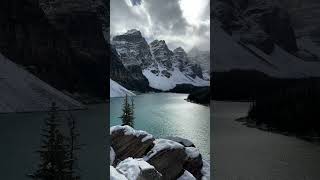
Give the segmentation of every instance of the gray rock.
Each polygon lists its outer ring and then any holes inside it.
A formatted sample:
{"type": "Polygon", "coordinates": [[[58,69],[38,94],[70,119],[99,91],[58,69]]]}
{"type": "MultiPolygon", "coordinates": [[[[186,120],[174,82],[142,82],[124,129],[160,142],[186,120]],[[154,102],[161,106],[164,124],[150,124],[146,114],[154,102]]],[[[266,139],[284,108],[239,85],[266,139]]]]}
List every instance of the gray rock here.
{"type": "Polygon", "coordinates": [[[149,164],[153,165],[162,175],[162,179],[168,180],[175,179],[176,179],[182,175],[184,171],[183,166],[184,161],[187,155],[186,154],[184,150],[184,146],[176,142],[170,140],[162,139],[158,139],[154,141],[155,145],[151,150],[150,150],[145,158],[149,164]]]}
{"type": "Polygon", "coordinates": [[[202,170],[203,164],[202,157],[197,148],[193,147],[187,147],[186,150],[187,154],[187,158],[186,158],[183,166],[185,170],[189,171],[195,178],[200,179],[201,179],[202,175],[201,168],[202,170]]]}
{"type": "Polygon", "coordinates": [[[151,136],[145,132],[141,131],[137,131],[128,126],[116,126],[120,127],[115,130],[111,132],[111,146],[112,146],[114,150],[116,155],[116,159],[123,160],[129,157],[138,158],[142,157],[147,154],[147,153],[153,146],[154,137],[149,137],[147,136],[151,136]]]}

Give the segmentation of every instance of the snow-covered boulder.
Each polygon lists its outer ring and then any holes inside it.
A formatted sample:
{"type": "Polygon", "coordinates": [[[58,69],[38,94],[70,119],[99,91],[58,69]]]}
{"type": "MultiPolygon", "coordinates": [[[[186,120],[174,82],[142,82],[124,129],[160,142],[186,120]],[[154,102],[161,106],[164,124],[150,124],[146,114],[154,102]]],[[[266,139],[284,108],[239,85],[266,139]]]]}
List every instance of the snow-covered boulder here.
{"type": "Polygon", "coordinates": [[[186,146],[185,151],[187,155],[187,156],[184,163],[183,167],[188,171],[193,174],[193,176],[199,179],[202,177],[202,173],[201,170],[203,166],[202,157],[198,148],[194,147],[187,147],[186,146]]]}
{"type": "Polygon", "coordinates": [[[154,166],[163,176],[162,178],[165,179],[177,179],[183,172],[184,171],[183,166],[184,161],[186,157],[185,148],[184,146],[177,142],[165,139],[156,139],[154,142],[154,146],[148,153],[144,158],[147,162],[154,166]]]}
{"type": "Polygon", "coordinates": [[[153,143],[154,139],[152,135],[144,131],[138,130],[136,130],[129,126],[125,125],[126,126],[114,126],[110,128],[111,141],[111,145],[113,148],[116,155],[116,159],[123,160],[129,157],[137,158],[142,157],[147,154],[147,151],[153,147],[153,143]]]}
{"type": "Polygon", "coordinates": [[[181,176],[176,180],[196,180],[196,179],[191,173],[186,170],[185,170],[182,176],[181,176]]]}
{"type": "Polygon", "coordinates": [[[119,172],[112,166],[110,166],[110,180],[128,180],[124,175],[119,172]]]}
{"type": "Polygon", "coordinates": [[[145,161],[141,158],[138,159],[128,158],[119,163],[116,168],[121,174],[125,175],[128,180],[146,180],[150,179],[155,180],[160,180],[160,179],[162,175],[155,169],[156,168],[145,161]]]}
{"type": "Polygon", "coordinates": [[[110,163],[115,167],[116,173],[120,173],[120,175],[124,175],[129,180],[168,179],[177,179],[182,180],[187,179],[194,180],[192,179],[210,180],[210,166],[207,161],[203,160],[200,152],[191,141],[178,137],[169,137],[165,139],[154,139],[152,135],[144,131],[136,130],[129,126],[114,126],[110,128],[110,134],[112,139],[110,153],[110,163]]]}

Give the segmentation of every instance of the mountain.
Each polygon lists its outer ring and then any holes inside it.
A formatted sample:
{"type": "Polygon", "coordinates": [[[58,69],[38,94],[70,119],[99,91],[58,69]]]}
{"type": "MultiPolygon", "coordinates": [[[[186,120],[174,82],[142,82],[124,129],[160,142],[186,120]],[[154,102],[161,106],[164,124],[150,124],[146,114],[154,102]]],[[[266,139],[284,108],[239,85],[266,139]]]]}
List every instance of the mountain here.
{"type": "Polygon", "coordinates": [[[103,100],[109,96],[109,89],[106,85],[107,79],[105,78],[109,71],[109,48],[104,36],[106,30],[105,21],[108,21],[100,11],[102,6],[100,2],[105,1],[65,0],[50,1],[48,0],[41,0],[41,4],[36,0],[4,0],[0,2],[0,35],[0,52],[16,63],[25,67],[31,72],[45,82],[62,91],[67,91],[73,94],[80,94],[103,100]]]}
{"type": "Polygon", "coordinates": [[[209,79],[210,69],[210,52],[208,51],[203,51],[197,48],[198,47],[193,47],[188,53],[187,55],[191,62],[193,62],[197,64],[199,64],[203,71],[203,74],[204,78],[209,79]]]}
{"type": "Polygon", "coordinates": [[[116,82],[111,79],[110,80],[110,97],[124,97],[126,95],[131,96],[133,96],[136,95],[132,92],[128,90],[116,82]]]}
{"type": "Polygon", "coordinates": [[[122,63],[118,54],[114,48],[111,48],[110,71],[110,78],[112,79],[127,89],[133,90],[141,92],[145,92],[149,90],[150,90],[148,81],[142,73],[142,71],[139,65],[134,65],[125,67],[122,63]]]}
{"type": "Polygon", "coordinates": [[[71,98],[44,82],[39,79],[21,67],[0,54],[0,91],[1,95],[0,100],[0,113],[19,112],[24,112],[47,111],[50,109],[52,103],[55,102],[57,107],[61,110],[81,109],[86,108],[81,103],[71,98]]]}
{"type": "Polygon", "coordinates": [[[140,31],[133,29],[121,35],[114,36],[112,40],[112,44],[115,48],[119,56],[122,63],[130,73],[133,66],[138,66],[142,69],[142,74],[148,79],[149,85],[152,88],[165,91],[172,89],[179,84],[190,84],[196,86],[208,86],[209,82],[203,79],[203,76],[201,68],[198,64],[193,63],[189,60],[185,51],[180,47],[172,51],[169,49],[164,40],[155,40],[149,44],[142,35],[140,31]]]}
{"type": "Polygon", "coordinates": [[[266,1],[262,0],[246,1],[219,1],[214,3],[214,15],[212,20],[214,33],[213,40],[212,49],[214,61],[213,66],[215,72],[224,72],[232,70],[245,70],[249,71],[254,70],[260,71],[273,77],[288,78],[319,77],[320,62],[313,52],[303,50],[307,47],[317,49],[317,45],[309,41],[304,41],[304,44],[298,41],[295,34],[295,30],[290,20],[290,14],[276,1],[266,1]]]}
{"type": "Polygon", "coordinates": [[[208,51],[203,51],[197,48],[198,47],[193,47],[188,53],[188,58],[192,61],[200,65],[203,70],[204,71],[209,72],[210,68],[210,52],[208,51]]]}

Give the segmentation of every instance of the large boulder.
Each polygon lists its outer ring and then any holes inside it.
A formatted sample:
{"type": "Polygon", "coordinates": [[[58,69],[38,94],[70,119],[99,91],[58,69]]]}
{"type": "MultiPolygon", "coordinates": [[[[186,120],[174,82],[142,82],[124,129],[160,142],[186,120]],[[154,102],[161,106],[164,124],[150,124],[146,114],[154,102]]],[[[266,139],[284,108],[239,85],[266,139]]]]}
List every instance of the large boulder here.
{"type": "Polygon", "coordinates": [[[112,146],[116,155],[116,161],[119,160],[123,160],[129,157],[137,158],[142,157],[147,154],[148,151],[153,147],[153,143],[154,139],[152,135],[147,133],[148,132],[137,130],[135,130],[129,126],[114,126],[110,128],[111,142],[111,146],[112,146]]]}
{"type": "Polygon", "coordinates": [[[202,156],[201,155],[198,148],[192,147],[187,147],[186,146],[185,151],[187,155],[183,166],[185,170],[189,171],[192,175],[198,179],[201,179],[202,175],[201,171],[203,166],[202,156]]]}
{"type": "Polygon", "coordinates": [[[179,143],[170,140],[164,139],[156,139],[154,142],[154,146],[148,153],[144,158],[147,162],[155,167],[162,175],[162,179],[176,179],[179,177],[184,173],[183,164],[186,157],[185,147],[179,143]]]}
{"type": "Polygon", "coordinates": [[[124,175],[127,179],[132,180],[160,180],[162,175],[151,165],[145,161],[141,158],[138,159],[128,158],[119,163],[116,168],[120,173],[124,175]]]}

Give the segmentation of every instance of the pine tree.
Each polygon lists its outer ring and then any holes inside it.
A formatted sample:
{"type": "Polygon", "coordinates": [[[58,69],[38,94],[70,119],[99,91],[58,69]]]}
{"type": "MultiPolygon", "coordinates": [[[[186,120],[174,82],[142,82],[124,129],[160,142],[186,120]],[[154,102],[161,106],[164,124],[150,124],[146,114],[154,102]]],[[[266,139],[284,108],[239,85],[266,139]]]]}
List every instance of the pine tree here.
{"type": "Polygon", "coordinates": [[[53,102],[48,114],[48,118],[45,119],[45,128],[42,129],[42,142],[43,144],[38,152],[39,152],[41,161],[39,165],[39,169],[34,173],[28,176],[33,179],[46,180],[69,180],[67,164],[65,160],[67,159],[67,154],[65,144],[65,138],[59,130],[58,128],[59,126],[60,118],[58,115],[58,109],[53,102]]]}
{"type": "MultiPolygon", "coordinates": [[[[122,110],[123,112],[121,117],[120,117],[122,120],[122,125],[128,125],[132,127],[134,126],[134,124],[133,119],[134,121],[133,114],[133,107],[132,108],[128,101],[128,96],[126,95],[124,99],[122,110]]],[[[132,104],[133,106],[133,101],[132,100],[132,104]]]]}

